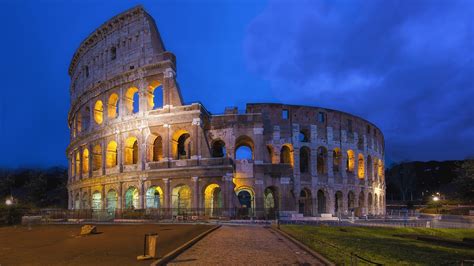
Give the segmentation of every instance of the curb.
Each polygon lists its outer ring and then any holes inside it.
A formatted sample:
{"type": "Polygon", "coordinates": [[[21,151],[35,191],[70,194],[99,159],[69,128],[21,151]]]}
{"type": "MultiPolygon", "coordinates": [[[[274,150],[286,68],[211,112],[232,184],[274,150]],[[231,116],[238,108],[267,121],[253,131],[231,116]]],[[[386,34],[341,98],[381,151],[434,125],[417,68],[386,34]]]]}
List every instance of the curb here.
{"type": "Polygon", "coordinates": [[[207,235],[221,227],[221,225],[218,225],[204,232],[172,251],[165,255],[161,258],[151,264],[153,266],[158,266],[167,264],[169,262],[185,251],[207,235]]]}
{"type": "Polygon", "coordinates": [[[335,264],[327,259],[323,256],[310,248],[285,232],[277,228],[271,227],[269,229],[283,236],[292,242],[300,248],[322,262],[323,265],[327,265],[334,266],[335,264]]]}

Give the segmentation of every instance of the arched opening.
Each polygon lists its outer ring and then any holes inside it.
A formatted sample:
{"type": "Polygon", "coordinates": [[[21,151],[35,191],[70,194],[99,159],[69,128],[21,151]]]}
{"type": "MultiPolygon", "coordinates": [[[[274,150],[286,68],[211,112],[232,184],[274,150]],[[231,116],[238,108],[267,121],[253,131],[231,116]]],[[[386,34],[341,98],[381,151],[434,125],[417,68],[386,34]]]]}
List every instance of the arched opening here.
{"type": "Polygon", "coordinates": [[[139,97],[138,88],[134,87],[130,87],[127,91],[125,95],[125,101],[126,107],[129,113],[131,114],[139,112],[139,97]]]}
{"type": "Polygon", "coordinates": [[[178,215],[184,215],[188,213],[190,211],[191,207],[191,190],[189,186],[185,185],[179,185],[172,189],[172,202],[173,214],[178,215]]]}
{"type": "Polygon", "coordinates": [[[322,190],[318,190],[317,194],[318,206],[318,212],[319,214],[324,213],[326,213],[326,198],[325,194],[322,190]]]}
{"type": "Polygon", "coordinates": [[[239,210],[239,215],[243,218],[253,216],[254,202],[254,194],[252,190],[248,188],[239,188],[236,192],[241,208],[239,210]]]}
{"type": "Polygon", "coordinates": [[[189,159],[191,155],[191,141],[190,134],[186,133],[184,134],[183,134],[178,138],[177,143],[178,159],[189,159]]]}
{"type": "Polygon", "coordinates": [[[367,158],[367,176],[368,180],[373,180],[373,176],[372,163],[372,159],[370,155],[368,155],[367,158]]]}
{"type": "Polygon", "coordinates": [[[211,217],[218,217],[221,213],[222,207],[223,209],[223,204],[221,188],[216,184],[211,184],[206,187],[206,188],[204,192],[204,201],[205,215],[211,217]]]}
{"type": "Polygon", "coordinates": [[[359,179],[364,179],[365,173],[364,164],[365,166],[364,162],[364,158],[362,154],[359,154],[358,157],[358,175],[359,179]]]}
{"type": "Polygon", "coordinates": [[[307,147],[302,147],[300,150],[300,172],[303,173],[308,173],[310,168],[310,149],[307,147]]]}
{"type": "Polygon", "coordinates": [[[77,192],[74,198],[74,209],[77,210],[81,209],[80,203],[81,201],[79,192],[78,194],[77,192]]]}
{"type": "Polygon", "coordinates": [[[91,114],[89,106],[86,106],[82,116],[82,128],[85,132],[86,131],[89,129],[90,123],[90,118],[91,114]]]}
{"type": "Polygon", "coordinates": [[[125,144],[124,150],[125,152],[124,164],[129,165],[137,164],[138,160],[138,141],[136,137],[130,137],[126,139],[125,144]]]}
{"type": "Polygon", "coordinates": [[[115,212],[115,210],[117,207],[118,199],[118,195],[116,191],[112,189],[113,190],[109,190],[106,197],[106,207],[108,212],[115,212]]]}
{"type": "Polygon", "coordinates": [[[373,198],[371,193],[369,191],[368,196],[368,214],[373,214],[373,198]]]}
{"type": "Polygon", "coordinates": [[[162,140],[161,136],[156,136],[153,142],[152,148],[153,146],[152,153],[152,161],[161,161],[163,158],[163,147],[162,140]]]}
{"type": "Polygon", "coordinates": [[[254,158],[254,145],[253,141],[250,137],[246,136],[241,136],[237,138],[235,146],[235,159],[238,160],[253,160],[254,158]]]}
{"type": "Polygon", "coordinates": [[[102,209],[102,196],[100,192],[96,191],[92,194],[92,209],[94,210],[98,210],[102,209]]]}
{"type": "Polygon", "coordinates": [[[289,146],[287,145],[283,145],[280,151],[280,163],[286,164],[290,164],[292,168],[294,165],[293,149],[289,146]]]}
{"type": "Polygon", "coordinates": [[[163,107],[163,88],[161,84],[157,81],[152,81],[148,87],[148,101],[149,109],[151,110],[158,109],[163,107]]]}
{"type": "Polygon", "coordinates": [[[341,191],[337,191],[335,194],[335,212],[338,217],[343,213],[343,193],[341,191]]]}
{"type": "Polygon", "coordinates": [[[375,182],[378,182],[378,177],[379,179],[378,172],[378,164],[379,160],[375,157],[374,156],[373,165],[373,178],[375,182]]]}
{"type": "Polygon", "coordinates": [[[93,147],[93,171],[96,171],[101,169],[102,167],[102,148],[100,144],[98,144],[93,147]]]}
{"type": "Polygon", "coordinates": [[[383,183],[384,172],[384,168],[383,163],[381,159],[379,159],[378,164],[378,171],[379,181],[383,183]]]}
{"type": "Polygon", "coordinates": [[[356,214],[357,216],[361,216],[361,215],[365,214],[365,196],[363,191],[361,191],[359,195],[358,203],[359,207],[357,212],[356,214]]]}
{"type": "Polygon", "coordinates": [[[216,158],[220,158],[225,157],[226,153],[225,143],[221,140],[216,140],[212,142],[212,149],[211,154],[212,152],[212,157],[216,158]]]}
{"type": "Polygon", "coordinates": [[[349,191],[348,196],[348,210],[352,212],[353,210],[354,212],[355,204],[355,195],[353,191],[349,191]]]}
{"type": "Polygon", "coordinates": [[[340,172],[341,160],[342,156],[341,155],[341,150],[339,148],[335,148],[333,151],[333,171],[334,173],[338,173],[340,172]]]}
{"type": "Polygon", "coordinates": [[[379,206],[378,203],[378,196],[375,192],[374,197],[374,214],[377,215],[378,213],[379,206]]]}
{"type": "Polygon", "coordinates": [[[379,195],[379,213],[382,214],[384,213],[384,206],[383,199],[382,195],[379,195]]]}
{"type": "Polygon", "coordinates": [[[88,196],[87,192],[84,192],[82,196],[82,202],[81,207],[82,205],[82,209],[90,209],[89,202],[89,194],[88,196]]]}
{"type": "Polygon", "coordinates": [[[304,130],[304,129],[299,132],[298,137],[299,142],[309,142],[309,134],[308,130],[304,130]]]}
{"type": "Polygon", "coordinates": [[[104,109],[103,106],[103,102],[101,100],[97,100],[94,106],[94,119],[96,123],[100,125],[103,121],[103,113],[104,109]]]}
{"type": "Polygon", "coordinates": [[[163,193],[160,187],[156,186],[153,186],[149,188],[146,193],[146,208],[154,208],[156,209],[161,207],[162,205],[163,197],[163,193]]]}
{"type": "Polygon", "coordinates": [[[106,168],[111,168],[116,166],[117,164],[117,143],[114,141],[110,141],[107,146],[106,153],[106,168]]]}
{"type": "Polygon", "coordinates": [[[265,159],[265,162],[269,163],[273,163],[273,160],[274,150],[272,145],[268,145],[266,146],[267,150],[267,155],[265,159]]]}
{"type": "Polygon", "coordinates": [[[317,174],[319,175],[323,175],[327,174],[327,149],[324,147],[319,147],[317,151],[317,174]]]}
{"type": "Polygon", "coordinates": [[[125,208],[128,209],[135,209],[139,208],[139,192],[137,188],[132,186],[133,187],[129,187],[125,194],[125,208]]]}
{"type": "Polygon", "coordinates": [[[83,151],[82,158],[82,171],[83,175],[87,175],[88,172],[89,174],[89,151],[86,147],[83,151]]]}
{"type": "Polygon", "coordinates": [[[80,167],[81,163],[80,158],[80,153],[78,152],[76,152],[75,157],[75,175],[78,176],[80,175],[80,169],[81,171],[80,167]]]}
{"type": "Polygon", "coordinates": [[[311,192],[310,190],[305,188],[300,191],[299,198],[299,213],[303,214],[305,216],[312,216],[312,201],[311,192]]]}
{"type": "Polygon", "coordinates": [[[77,112],[76,117],[75,124],[76,134],[77,134],[81,133],[83,124],[82,117],[82,116],[81,112],[77,112]]]}
{"type": "Polygon", "coordinates": [[[119,113],[119,97],[116,93],[112,93],[109,97],[108,102],[108,118],[113,119],[118,117],[119,113]]]}
{"type": "Polygon", "coordinates": [[[347,152],[346,169],[347,173],[353,174],[354,173],[355,161],[355,155],[353,151],[352,150],[348,150],[347,152]]]}
{"type": "Polygon", "coordinates": [[[264,205],[265,217],[268,219],[275,219],[277,216],[278,207],[277,190],[275,187],[267,187],[264,191],[264,205]]]}

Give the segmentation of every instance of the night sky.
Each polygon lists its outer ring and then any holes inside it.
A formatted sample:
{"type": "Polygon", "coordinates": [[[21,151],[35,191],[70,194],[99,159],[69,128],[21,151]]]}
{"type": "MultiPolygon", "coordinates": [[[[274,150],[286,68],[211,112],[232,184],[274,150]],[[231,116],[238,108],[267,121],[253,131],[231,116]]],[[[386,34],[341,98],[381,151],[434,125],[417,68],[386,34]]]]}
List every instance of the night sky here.
{"type": "Polygon", "coordinates": [[[69,141],[67,114],[70,102],[68,68],[72,56],[82,40],[108,19],[140,3],[155,19],[167,50],[176,54],[178,63],[178,80],[186,103],[200,101],[213,113],[222,113],[226,106],[237,106],[243,110],[246,102],[272,102],[318,106],[337,109],[358,115],[376,124],[385,134],[387,163],[405,160],[440,160],[463,159],[474,154],[474,1],[434,0],[426,1],[406,0],[284,1],[160,1],[42,1],[0,0],[0,18],[2,25],[1,59],[0,70],[2,81],[0,101],[0,166],[10,167],[67,165],[65,150],[69,141]]]}

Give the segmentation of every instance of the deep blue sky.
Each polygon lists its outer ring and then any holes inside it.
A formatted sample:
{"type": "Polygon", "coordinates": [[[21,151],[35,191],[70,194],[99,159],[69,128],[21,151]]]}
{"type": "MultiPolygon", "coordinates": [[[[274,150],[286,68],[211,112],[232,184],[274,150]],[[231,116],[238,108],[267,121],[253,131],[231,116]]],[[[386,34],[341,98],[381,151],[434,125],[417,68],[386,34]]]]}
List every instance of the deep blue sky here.
{"type": "Polygon", "coordinates": [[[66,165],[65,150],[70,138],[66,120],[69,106],[69,79],[67,72],[70,59],[81,41],[110,17],[141,3],[155,19],[167,49],[175,53],[178,61],[178,79],[186,102],[201,101],[212,113],[222,113],[225,107],[235,105],[244,110],[245,102],[281,102],[329,107],[357,114],[377,124],[386,136],[386,156],[389,161],[462,159],[474,154],[474,1],[435,0],[425,1],[414,0],[396,1],[391,0],[329,1],[312,0],[282,1],[172,1],[40,1],[0,0],[0,20],[2,27],[1,58],[0,71],[2,79],[0,102],[0,167],[66,165]]]}

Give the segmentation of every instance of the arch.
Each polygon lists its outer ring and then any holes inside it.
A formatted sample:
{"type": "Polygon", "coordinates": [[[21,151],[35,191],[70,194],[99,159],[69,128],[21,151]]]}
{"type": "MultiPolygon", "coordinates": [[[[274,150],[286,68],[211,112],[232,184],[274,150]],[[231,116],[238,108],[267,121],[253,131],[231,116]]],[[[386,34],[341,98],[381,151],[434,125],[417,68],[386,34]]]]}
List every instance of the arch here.
{"type": "Polygon", "coordinates": [[[139,97],[138,88],[136,87],[131,87],[127,89],[125,96],[125,104],[128,112],[131,114],[139,112],[139,97]]]}
{"type": "Polygon", "coordinates": [[[128,188],[125,194],[125,208],[128,209],[135,209],[139,208],[139,192],[137,188],[133,186],[132,186],[128,188]]]}
{"type": "Polygon", "coordinates": [[[332,161],[333,169],[333,173],[338,173],[340,172],[341,162],[341,150],[339,148],[335,148],[333,151],[333,163],[332,161]]]}
{"type": "Polygon", "coordinates": [[[385,208],[382,195],[381,193],[379,196],[379,210],[380,214],[384,214],[384,210],[385,208]]]}
{"type": "Polygon", "coordinates": [[[83,113],[82,118],[82,129],[83,131],[87,131],[89,129],[90,123],[90,115],[91,117],[90,107],[88,106],[86,106],[83,113]]]}
{"type": "Polygon", "coordinates": [[[81,205],[82,209],[88,209],[90,208],[89,204],[89,200],[88,193],[86,192],[84,192],[82,196],[82,197],[81,201],[82,199],[81,205]]]}
{"type": "Polygon", "coordinates": [[[224,141],[223,141],[219,139],[213,141],[211,147],[212,145],[211,156],[215,158],[221,158],[226,156],[226,150],[224,141]]]}
{"type": "Polygon", "coordinates": [[[92,153],[93,151],[93,171],[96,171],[101,169],[102,167],[102,148],[100,144],[96,144],[93,148],[92,153]]]}
{"type": "Polygon", "coordinates": [[[343,193],[341,191],[337,191],[335,194],[335,212],[339,217],[343,212],[343,193]]]}
{"type": "Polygon", "coordinates": [[[77,192],[74,198],[74,209],[77,210],[81,209],[80,202],[81,204],[81,200],[79,192],[78,194],[77,192]]]}
{"type": "Polygon", "coordinates": [[[115,93],[113,93],[109,96],[107,109],[108,111],[108,118],[113,119],[118,117],[119,113],[119,96],[115,93]]]}
{"type": "Polygon", "coordinates": [[[383,163],[381,159],[379,159],[378,162],[378,175],[381,183],[382,182],[383,184],[384,180],[384,168],[383,163]]]}
{"type": "Polygon", "coordinates": [[[266,144],[267,152],[266,162],[270,163],[274,163],[273,162],[274,149],[272,145],[268,144],[267,146],[266,144]]]}
{"type": "Polygon", "coordinates": [[[82,120],[82,114],[81,112],[77,112],[76,116],[75,123],[76,134],[78,134],[82,132],[83,121],[82,120]]]}
{"type": "Polygon", "coordinates": [[[364,157],[363,155],[359,153],[358,156],[358,178],[360,179],[364,179],[365,174],[365,170],[364,168],[365,166],[364,161],[364,157]]]}
{"type": "Polygon", "coordinates": [[[317,193],[318,211],[319,214],[324,213],[326,213],[326,196],[323,190],[319,189],[317,193]]]}
{"type": "Polygon", "coordinates": [[[106,207],[109,212],[114,212],[118,205],[118,193],[113,189],[112,189],[108,191],[106,198],[106,207]]]}
{"type": "Polygon", "coordinates": [[[164,103],[163,98],[164,100],[163,93],[163,87],[161,83],[157,81],[153,81],[149,84],[148,89],[148,96],[147,98],[149,109],[152,110],[158,109],[163,107],[164,103]]]}
{"type": "Polygon", "coordinates": [[[98,210],[102,209],[102,194],[98,191],[94,191],[92,195],[92,209],[94,210],[98,210]]]}
{"type": "Polygon", "coordinates": [[[75,154],[75,174],[76,176],[80,175],[80,169],[81,171],[80,167],[81,163],[80,154],[78,150],[75,154]]]}
{"type": "Polygon", "coordinates": [[[353,150],[348,150],[347,152],[346,169],[347,172],[352,174],[354,173],[355,163],[355,155],[353,150]]]}
{"type": "Polygon", "coordinates": [[[323,175],[327,174],[327,150],[326,148],[321,146],[321,147],[318,148],[317,153],[317,174],[319,175],[323,175]]]}
{"type": "Polygon", "coordinates": [[[378,201],[378,197],[377,193],[374,193],[374,214],[378,214],[378,208],[379,210],[378,201]]]}
{"type": "Polygon", "coordinates": [[[368,214],[373,214],[373,200],[372,193],[369,192],[368,195],[368,203],[367,201],[368,209],[368,214]]]}
{"type": "Polygon", "coordinates": [[[303,214],[305,216],[312,216],[312,199],[311,192],[309,189],[305,188],[301,190],[299,196],[299,202],[298,200],[299,206],[299,213],[303,214]]]}
{"type": "Polygon", "coordinates": [[[358,205],[358,210],[357,215],[360,216],[364,214],[365,212],[365,195],[363,191],[362,190],[359,194],[358,205]]]}
{"type": "Polygon", "coordinates": [[[300,130],[300,131],[298,135],[298,138],[299,142],[309,142],[309,134],[308,130],[304,129],[300,130]]]}
{"type": "Polygon", "coordinates": [[[83,151],[82,156],[82,172],[85,176],[89,171],[89,151],[86,147],[83,151]]]}
{"type": "Polygon", "coordinates": [[[349,211],[353,211],[355,207],[355,195],[353,191],[349,191],[348,196],[348,209],[349,211]]]}
{"type": "Polygon", "coordinates": [[[278,191],[276,187],[273,186],[265,188],[264,193],[264,207],[265,215],[267,219],[273,219],[276,217],[276,213],[278,210],[278,191]]]}
{"type": "Polygon", "coordinates": [[[366,167],[367,171],[367,178],[368,180],[372,180],[374,179],[373,175],[372,160],[371,156],[369,155],[368,154],[366,164],[368,165],[366,167]]]}
{"type": "Polygon", "coordinates": [[[173,134],[172,143],[173,143],[172,148],[173,157],[176,159],[189,159],[191,156],[191,137],[188,131],[184,130],[178,130],[173,134]]]}
{"type": "Polygon", "coordinates": [[[280,163],[286,164],[290,164],[292,168],[294,165],[294,152],[292,146],[288,144],[284,144],[286,145],[283,145],[280,151],[280,163]]]}
{"type": "Polygon", "coordinates": [[[253,190],[249,187],[240,187],[235,191],[240,205],[239,215],[246,217],[253,216],[253,211],[255,207],[255,194],[253,190]]]}
{"type": "Polygon", "coordinates": [[[179,185],[172,189],[172,202],[173,214],[181,215],[185,214],[189,213],[188,212],[191,208],[191,190],[189,186],[187,185],[179,185]]]}
{"type": "Polygon", "coordinates": [[[310,150],[308,147],[304,146],[300,148],[300,172],[303,173],[308,173],[310,170],[310,150]]]}
{"type": "Polygon", "coordinates": [[[94,121],[99,125],[103,123],[103,112],[104,110],[103,103],[101,100],[97,100],[94,106],[94,112],[93,110],[94,116],[94,121]]]}
{"type": "Polygon", "coordinates": [[[375,157],[374,156],[373,163],[373,180],[374,178],[375,182],[378,182],[379,177],[378,174],[378,164],[379,160],[375,157]]]}
{"type": "Polygon", "coordinates": [[[161,161],[163,158],[163,148],[162,137],[158,135],[158,136],[155,137],[152,144],[152,161],[161,161]]]}
{"type": "Polygon", "coordinates": [[[111,168],[116,166],[117,164],[117,144],[116,142],[112,140],[107,144],[106,155],[106,168],[111,168]]]}
{"type": "Polygon", "coordinates": [[[235,144],[235,159],[238,160],[242,160],[244,159],[249,160],[253,160],[254,158],[254,144],[253,140],[249,137],[245,135],[244,135],[237,137],[235,144]]]}
{"type": "Polygon", "coordinates": [[[154,208],[156,209],[161,207],[162,205],[163,207],[163,201],[164,195],[162,189],[158,186],[152,186],[146,190],[146,208],[154,208]]]}
{"type": "Polygon", "coordinates": [[[138,160],[138,156],[139,152],[138,147],[138,140],[137,138],[132,136],[133,137],[128,137],[125,142],[124,152],[125,152],[124,160],[124,164],[129,165],[137,164],[138,160]]]}
{"type": "Polygon", "coordinates": [[[204,203],[205,213],[206,215],[211,217],[215,217],[219,216],[223,207],[223,202],[221,189],[219,185],[215,184],[211,184],[207,185],[204,191],[204,203]]]}

